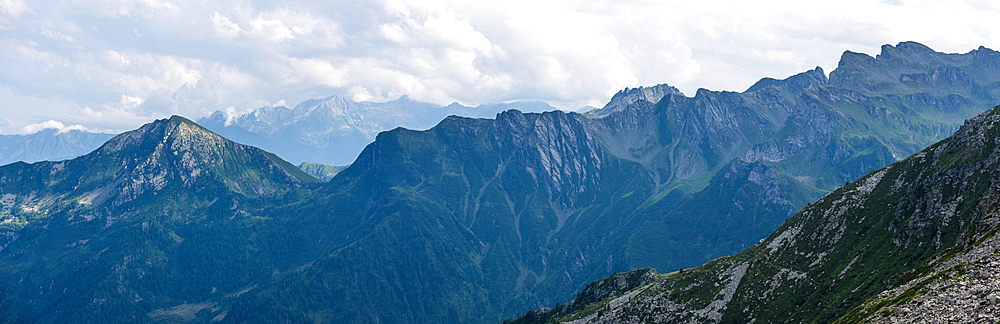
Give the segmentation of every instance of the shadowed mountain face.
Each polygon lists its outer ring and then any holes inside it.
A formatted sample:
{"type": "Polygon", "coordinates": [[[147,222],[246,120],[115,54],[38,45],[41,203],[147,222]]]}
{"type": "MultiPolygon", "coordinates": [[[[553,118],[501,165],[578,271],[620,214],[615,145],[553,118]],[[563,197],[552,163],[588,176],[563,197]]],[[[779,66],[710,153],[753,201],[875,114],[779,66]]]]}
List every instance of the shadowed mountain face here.
{"type": "MultiPolygon", "coordinates": [[[[738,254],[714,260],[701,266],[665,275],[657,280],[638,281],[610,293],[586,290],[570,306],[529,313],[513,323],[569,322],[578,323],[665,323],[826,322],[857,323],[873,321],[886,323],[923,318],[917,321],[946,318],[958,322],[994,322],[1000,318],[1000,307],[988,299],[997,297],[996,276],[1000,192],[997,169],[1000,158],[1000,108],[995,108],[967,121],[954,135],[902,161],[877,170],[838,189],[798,213],[768,237],[738,254]]],[[[623,277],[648,276],[643,269],[623,277]]],[[[609,278],[587,286],[601,285],[609,278]]]]}
{"type": "MultiPolygon", "coordinates": [[[[116,138],[92,154],[65,163],[13,164],[0,169],[6,215],[3,281],[18,289],[2,305],[33,305],[14,316],[19,319],[92,319],[83,315],[156,321],[291,322],[491,322],[568,299],[588,282],[621,271],[650,266],[663,271],[692,267],[754,245],[804,206],[843,184],[933,143],[1000,97],[998,53],[984,48],[962,55],[937,53],[913,42],[885,48],[877,59],[849,52],[828,80],[819,68],[783,80],[763,79],[744,93],[700,90],[690,98],[665,85],[623,91],[607,106],[584,115],[557,111],[540,114],[508,110],[491,119],[449,117],[424,132],[398,128],[379,134],[352,163],[323,185],[270,153],[233,143],[179,118],[158,122],[116,138]],[[48,292],[46,283],[64,277],[55,291],[82,276],[88,278],[74,299],[48,292]],[[922,73],[937,86],[913,83],[922,73]],[[53,260],[78,266],[50,267],[53,260]]],[[[341,131],[359,135],[352,123],[328,125],[323,118],[350,114],[351,103],[330,99],[304,103],[294,110],[270,107],[220,125],[272,141],[279,134],[297,134],[285,143],[329,143],[341,131]]]]}
{"type": "Polygon", "coordinates": [[[443,107],[432,104],[413,101],[405,96],[397,100],[383,103],[365,102],[353,102],[338,95],[323,99],[313,99],[302,102],[293,109],[282,107],[262,107],[244,115],[230,116],[220,111],[199,120],[199,124],[237,142],[262,148],[275,153],[293,163],[312,162],[334,165],[349,165],[366,145],[370,144],[378,133],[400,127],[411,129],[428,129],[449,115],[492,118],[502,111],[516,109],[528,112],[538,112],[556,110],[547,104],[539,102],[519,102],[468,107],[456,103],[443,107]]]}

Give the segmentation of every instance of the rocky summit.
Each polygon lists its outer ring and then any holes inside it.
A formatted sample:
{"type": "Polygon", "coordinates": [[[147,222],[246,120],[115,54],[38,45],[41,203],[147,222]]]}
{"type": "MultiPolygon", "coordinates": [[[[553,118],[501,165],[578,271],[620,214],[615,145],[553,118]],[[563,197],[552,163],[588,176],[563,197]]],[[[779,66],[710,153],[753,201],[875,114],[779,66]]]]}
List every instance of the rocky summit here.
{"type": "Polygon", "coordinates": [[[156,310],[237,292],[269,276],[273,270],[288,263],[300,249],[287,246],[289,238],[278,226],[260,227],[276,215],[273,208],[301,193],[317,180],[270,153],[229,141],[177,115],[116,136],[95,151],[76,159],[58,162],[16,163],[0,167],[0,287],[0,322],[145,322],[158,319],[172,321],[185,316],[156,310]]]}

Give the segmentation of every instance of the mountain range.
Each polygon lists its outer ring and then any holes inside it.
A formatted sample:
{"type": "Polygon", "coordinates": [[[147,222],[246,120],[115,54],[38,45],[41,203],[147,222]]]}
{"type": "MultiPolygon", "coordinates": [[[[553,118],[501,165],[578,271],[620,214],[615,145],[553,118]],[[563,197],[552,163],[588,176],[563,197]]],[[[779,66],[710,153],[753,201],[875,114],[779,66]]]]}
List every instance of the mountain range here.
{"type": "Polygon", "coordinates": [[[198,120],[199,124],[237,142],[262,148],[275,153],[294,163],[311,162],[332,165],[347,165],[354,161],[363,148],[374,140],[378,133],[400,127],[412,129],[428,129],[450,115],[456,115],[472,117],[493,117],[504,110],[517,109],[528,112],[538,112],[556,110],[547,104],[540,102],[519,102],[483,105],[470,107],[455,103],[444,107],[428,103],[414,101],[405,96],[396,100],[382,103],[370,102],[355,102],[339,96],[333,96],[323,99],[313,99],[302,102],[292,109],[281,106],[259,108],[244,114],[232,116],[220,111],[198,120]]]}
{"type": "Polygon", "coordinates": [[[688,322],[711,323],[796,322],[849,323],[927,323],[941,321],[960,323],[993,323],[1000,320],[1000,274],[996,270],[1000,262],[997,212],[1000,193],[997,170],[1000,159],[1000,134],[996,127],[1000,119],[1000,106],[971,119],[952,136],[901,161],[875,171],[836,190],[796,214],[771,235],[736,255],[720,258],[698,267],[660,275],[651,269],[636,270],[591,283],[570,303],[538,311],[504,323],[675,323],[688,322]]]}
{"type": "Polygon", "coordinates": [[[30,163],[45,160],[58,161],[73,158],[91,152],[115,135],[114,134],[96,133],[77,130],[71,130],[64,132],[54,129],[44,129],[36,133],[25,135],[0,135],[0,165],[21,161],[30,163]]]}
{"type": "MultiPolygon", "coordinates": [[[[0,298],[0,321],[29,322],[493,322],[568,300],[582,288],[584,305],[642,286],[703,279],[693,273],[731,275],[747,269],[727,266],[765,249],[759,241],[775,242],[793,223],[847,206],[829,199],[868,182],[856,179],[931,145],[1000,99],[1000,53],[982,47],[965,54],[941,54],[915,42],[883,47],[878,57],[846,51],[829,77],[819,68],[781,80],[765,78],[744,92],[699,91],[691,98],[666,85],[622,90],[605,107],[582,114],[558,111],[531,114],[509,109],[491,119],[450,116],[423,132],[398,127],[381,133],[326,184],[267,151],[231,141],[209,130],[219,126],[275,142],[277,131],[334,114],[341,99],[332,98],[297,107],[259,109],[242,120],[213,114],[215,126],[205,128],[181,117],[161,120],[119,135],[88,155],[62,162],[16,163],[0,167],[0,282],[6,288],[0,298]],[[624,272],[649,266],[663,272],[686,267],[681,281],[665,281],[652,270],[624,272]],[[614,274],[610,282],[587,283],[614,274]]],[[[903,252],[885,271],[848,283],[881,282],[954,243],[957,231],[944,236],[913,236],[917,257],[903,252]]],[[[857,306],[886,287],[872,284],[849,294],[838,284],[836,288],[848,303],[795,318],[834,318],[848,304],[857,306]]],[[[334,127],[317,122],[317,132],[280,138],[284,145],[305,139],[364,133],[348,123],[334,127]]],[[[881,231],[857,247],[870,257],[888,251],[889,235],[881,231]]],[[[800,276],[804,269],[774,263],[780,278],[800,276]]],[[[715,285],[696,291],[698,303],[712,304],[715,285]]],[[[920,187],[927,177],[904,177],[905,187],[920,187]]],[[[958,217],[947,226],[966,228],[973,220],[958,217]]],[[[831,268],[844,256],[827,252],[831,268]]],[[[782,297],[790,302],[835,300],[782,297]]],[[[784,253],[805,259],[806,249],[784,253]]],[[[813,224],[804,236],[827,228],[813,224]]],[[[849,225],[875,228],[863,222],[849,225]]]]}
{"type": "MultiPolygon", "coordinates": [[[[302,102],[292,110],[282,106],[259,108],[245,114],[233,115],[220,111],[199,119],[198,124],[239,143],[263,148],[297,164],[308,162],[312,171],[322,172],[313,175],[326,181],[336,172],[323,172],[315,166],[322,165],[339,168],[351,163],[366,145],[372,142],[378,133],[398,127],[413,129],[428,129],[449,115],[456,115],[480,118],[491,118],[504,111],[514,109],[525,112],[539,112],[557,110],[546,103],[534,101],[488,104],[470,107],[455,103],[445,106],[414,101],[405,96],[393,101],[383,103],[369,102],[354,102],[339,96],[332,96],[324,99],[312,99],[302,102]]],[[[72,130],[64,132],[54,129],[44,129],[36,133],[24,135],[0,135],[0,165],[18,162],[56,161],[74,158],[93,151],[116,134],[72,130]]]]}

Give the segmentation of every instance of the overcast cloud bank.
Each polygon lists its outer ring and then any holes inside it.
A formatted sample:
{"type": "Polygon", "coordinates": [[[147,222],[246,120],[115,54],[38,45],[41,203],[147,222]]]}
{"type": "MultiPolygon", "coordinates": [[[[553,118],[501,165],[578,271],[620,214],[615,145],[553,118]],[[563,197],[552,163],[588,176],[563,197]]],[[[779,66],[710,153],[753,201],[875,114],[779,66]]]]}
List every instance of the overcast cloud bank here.
{"type": "Polygon", "coordinates": [[[824,3],[781,1],[762,3],[718,1],[434,1],[326,1],[280,4],[269,2],[119,0],[35,2],[19,0],[0,0],[0,129],[0,133],[24,133],[46,128],[116,131],[134,128],[152,119],[177,114],[197,118],[218,110],[240,113],[265,105],[288,104],[339,94],[357,101],[388,101],[406,94],[415,100],[445,105],[455,101],[468,105],[519,100],[542,100],[562,109],[601,106],[621,88],[668,83],[691,95],[699,88],[743,91],[761,77],[781,78],[819,66],[833,71],[842,50],[877,53],[880,45],[912,40],[946,52],[967,52],[981,45],[999,50],[1000,12],[990,2],[876,1],[841,1],[824,3]]]}

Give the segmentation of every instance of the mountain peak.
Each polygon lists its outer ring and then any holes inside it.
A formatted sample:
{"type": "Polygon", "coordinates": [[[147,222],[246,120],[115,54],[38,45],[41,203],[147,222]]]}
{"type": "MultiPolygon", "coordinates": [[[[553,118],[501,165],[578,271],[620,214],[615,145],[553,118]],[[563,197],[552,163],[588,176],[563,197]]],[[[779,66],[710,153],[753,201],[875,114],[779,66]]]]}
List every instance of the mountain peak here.
{"type": "Polygon", "coordinates": [[[1000,64],[1000,59],[989,51],[974,51],[964,54],[939,53],[922,44],[914,42],[903,42],[894,46],[888,45],[881,46],[881,52],[874,57],[864,54],[845,51],[836,69],[830,73],[830,84],[834,87],[877,94],[892,94],[897,95],[918,92],[937,93],[943,87],[980,87],[1000,79],[995,70],[1000,64]],[[868,71],[880,71],[880,73],[872,73],[868,71]]]}
{"type": "Polygon", "coordinates": [[[173,116],[167,119],[160,119],[114,137],[94,152],[67,162],[75,166],[73,174],[52,172],[50,182],[61,183],[73,183],[71,191],[82,191],[94,197],[95,202],[112,201],[112,206],[117,206],[134,199],[146,192],[155,192],[173,185],[186,188],[225,187],[234,192],[254,196],[279,194],[300,183],[317,181],[289,163],[272,154],[257,148],[236,143],[216,134],[188,119],[180,116],[173,116]],[[245,169],[251,165],[257,170],[250,172],[245,169]]]}
{"type": "Polygon", "coordinates": [[[183,137],[198,138],[203,138],[214,142],[226,140],[186,118],[175,115],[169,118],[156,120],[143,126],[136,130],[125,132],[114,137],[107,142],[93,153],[100,154],[118,154],[124,150],[129,150],[142,147],[151,148],[146,146],[154,145],[158,142],[164,143],[170,139],[183,137]]]}
{"type": "Polygon", "coordinates": [[[601,117],[609,115],[614,112],[623,109],[637,101],[644,100],[654,104],[660,101],[663,97],[671,95],[684,95],[680,90],[667,84],[659,84],[650,87],[626,88],[615,94],[612,98],[603,108],[590,111],[585,114],[589,117],[601,117]]]}
{"type": "Polygon", "coordinates": [[[394,102],[416,102],[407,95],[402,95],[402,96],[395,100],[391,100],[394,102]]]}
{"type": "Polygon", "coordinates": [[[851,66],[875,60],[875,58],[867,54],[863,53],[855,52],[847,50],[842,54],[841,58],[838,63],[838,69],[847,66],[851,66]]]}
{"type": "Polygon", "coordinates": [[[173,123],[181,123],[196,124],[196,123],[184,117],[177,115],[172,115],[168,120],[173,123]]]}
{"type": "Polygon", "coordinates": [[[897,55],[908,55],[906,56],[916,55],[921,56],[938,54],[934,50],[920,43],[909,41],[911,42],[901,42],[895,46],[886,44],[881,47],[881,53],[875,58],[880,60],[885,59],[890,59],[897,55]]]}
{"type": "Polygon", "coordinates": [[[829,80],[821,67],[817,66],[812,70],[793,75],[787,78],[780,80],[768,77],[762,78],[744,92],[751,92],[763,89],[769,86],[778,86],[778,87],[789,84],[796,88],[801,89],[808,87],[811,83],[817,83],[824,84],[829,80]]]}

